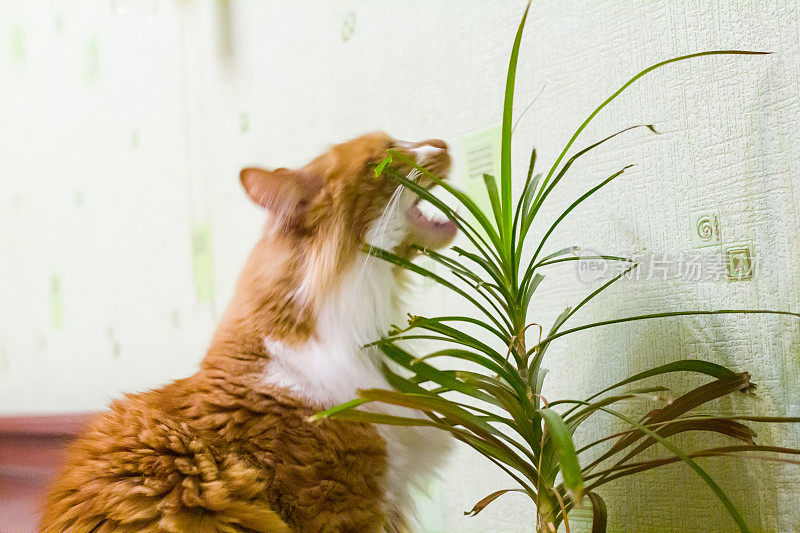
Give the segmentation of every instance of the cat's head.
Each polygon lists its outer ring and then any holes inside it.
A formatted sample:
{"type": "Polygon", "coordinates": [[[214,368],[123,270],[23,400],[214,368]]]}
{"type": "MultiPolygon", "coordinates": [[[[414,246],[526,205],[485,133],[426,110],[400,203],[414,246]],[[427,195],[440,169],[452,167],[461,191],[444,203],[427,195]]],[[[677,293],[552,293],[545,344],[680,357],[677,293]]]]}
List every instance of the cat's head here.
{"type": "MultiPolygon", "coordinates": [[[[456,225],[441,214],[419,204],[419,196],[383,174],[376,177],[374,167],[386,157],[387,150],[397,151],[437,176],[445,177],[450,165],[450,157],[445,142],[438,140],[411,142],[397,141],[382,133],[373,133],[333,146],[325,153],[299,169],[278,168],[274,170],[247,168],[241,171],[241,182],[250,197],[270,213],[269,230],[308,253],[324,277],[328,277],[354,263],[365,243],[407,254],[413,245],[425,248],[440,248],[450,243],[456,235],[456,225]]],[[[396,169],[429,188],[432,182],[411,167],[395,161],[396,169]]]]}

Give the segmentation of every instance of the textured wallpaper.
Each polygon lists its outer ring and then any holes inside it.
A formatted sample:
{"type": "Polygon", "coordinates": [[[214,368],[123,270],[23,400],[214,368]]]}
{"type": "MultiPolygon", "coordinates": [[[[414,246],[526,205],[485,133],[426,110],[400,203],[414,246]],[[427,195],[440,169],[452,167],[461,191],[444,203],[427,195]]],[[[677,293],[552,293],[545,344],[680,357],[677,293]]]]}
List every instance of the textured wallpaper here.
{"type": "MultiPolygon", "coordinates": [[[[194,372],[249,249],[260,231],[262,214],[240,192],[238,170],[245,165],[288,166],[303,164],[328,144],[377,128],[403,139],[443,138],[456,156],[454,179],[469,189],[473,140],[488,139],[500,120],[507,55],[525,2],[393,2],[161,1],[0,2],[0,412],[97,410],[121,391],[142,390],[194,372]]],[[[638,254],[649,264],[644,275],[622,281],[573,317],[574,324],[661,310],[733,308],[800,309],[800,6],[794,2],[562,2],[542,0],[532,7],[520,57],[516,116],[538,96],[515,129],[514,168],[521,181],[532,145],[547,165],[587,114],[634,73],[655,61],[706,49],[741,48],[772,51],[770,56],[699,59],[667,67],[642,80],[601,113],[575,146],[579,148],[632,124],[654,123],[661,136],[637,130],[615,139],[576,164],[543,212],[548,222],[580,194],[629,162],[635,167],[573,212],[549,241],[549,252],[575,244],[585,250],[638,254]],[[703,262],[710,270],[696,274],[691,262],[703,262]]],[[[800,322],[781,317],[716,316],[662,320],[593,330],[563,338],[548,351],[548,398],[581,397],[641,369],[685,357],[702,358],[752,372],[758,394],[710,406],[729,413],[760,412],[800,417],[800,322]]],[[[676,465],[603,487],[612,531],[730,531],[735,527],[709,489],[686,467],[676,465]]],[[[505,495],[473,519],[462,514],[491,490],[514,486],[470,449],[459,449],[420,505],[425,532],[531,532],[535,516],[522,495],[505,495]]],[[[724,469],[712,459],[702,462],[759,531],[800,531],[800,472],[796,466],[730,461],[724,469]]],[[[569,266],[554,266],[537,292],[532,317],[545,325],[601,283],[569,266]]],[[[798,429],[757,427],[759,443],[800,446],[798,429]]],[[[422,292],[412,301],[416,311],[430,314],[461,304],[422,292]]],[[[600,416],[575,438],[588,442],[595,427],[617,425],[600,416]]],[[[572,531],[586,530],[589,509],[571,514],[572,531]]],[[[670,381],[676,395],[697,383],[670,381]]]]}

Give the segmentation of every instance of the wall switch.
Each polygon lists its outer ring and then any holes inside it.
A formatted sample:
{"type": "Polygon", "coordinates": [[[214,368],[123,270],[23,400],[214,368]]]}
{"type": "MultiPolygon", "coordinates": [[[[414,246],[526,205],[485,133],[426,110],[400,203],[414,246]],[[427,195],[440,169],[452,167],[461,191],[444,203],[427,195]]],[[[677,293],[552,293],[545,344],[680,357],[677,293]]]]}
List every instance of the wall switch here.
{"type": "Polygon", "coordinates": [[[696,213],[691,216],[691,232],[692,244],[694,248],[698,248],[721,245],[720,226],[719,219],[716,213],[708,211],[696,213]]]}
{"type": "Polygon", "coordinates": [[[734,244],[723,246],[723,252],[727,265],[727,276],[729,281],[745,281],[753,278],[755,267],[755,256],[753,247],[751,243],[743,243],[739,244],[734,244]]]}

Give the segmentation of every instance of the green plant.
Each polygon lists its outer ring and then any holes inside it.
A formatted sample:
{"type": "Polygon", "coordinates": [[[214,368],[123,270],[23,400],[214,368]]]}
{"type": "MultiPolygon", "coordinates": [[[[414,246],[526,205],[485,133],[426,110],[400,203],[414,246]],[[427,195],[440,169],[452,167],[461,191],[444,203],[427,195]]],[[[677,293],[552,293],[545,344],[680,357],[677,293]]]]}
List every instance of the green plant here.
{"type": "Polygon", "coordinates": [[[541,366],[546,350],[555,339],[586,329],[627,322],[691,315],[738,313],[780,314],[800,317],[800,313],[766,310],[675,311],[630,316],[563,329],[564,324],[582,307],[637,265],[628,258],[600,254],[597,259],[630,263],[627,269],[563,312],[543,338],[530,342],[528,312],[533,296],[544,277],[540,271],[546,266],[580,259],[568,247],[542,257],[545,243],[562,220],[577,206],[624,172],[624,167],[579,197],[550,224],[532,254],[525,254],[526,238],[544,202],[579,157],[631,127],[609,136],[565,158],[582,132],[600,111],[640,77],[671,63],[714,54],[761,54],[757,52],[733,50],[707,51],[662,61],[638,73],[602,103],[581,123],[546,174],[533,175],[537,152],[532,152],[527,178],[515,204],[512,199],[511,152],[512,116],[516,68],[522,33],[528,12],[527,8],[518,28],[510,56],[503,111],[500,184],[493,176],[484,176],[492,211],[484,213],[469,196],[394,151],[376,169],[431,202],[457,224],[473,249],[451,248],[456,256],[419,248],[419,252],[443,266],[459,281],[452,281],[388,251],[369,247],[371,254],[437,282],[473,304],[481,318],[468,316],[410,317],[407,325],[374,342],[395,365],[383,369],[394,390],[362,390],[359,398],[316,415],[384,424],[431,426],[449,432],[505,471],[519,486],[487,495],[468,513],[474,515],[509,490],[527,494],[536,506],[538,531],[555,531],[563,521],[569,532],[568,513],[587,496],[593,509],[593,531],[605,531],[606,505],[596,490],[609,481],[681,460],[691,467],[717,496],[742,532],[750,530],[732,501],[697,462],[695,458],[773,454],[786,461],[800,450],[755,444],[748,421],[784,423],[800,422],[800,418],[753,416],[703,416],[694,410],[710,401],[734,393],[752,389],[748,373],[738,373],[714,363],[698,360],[681,360],[644,371],[612,385],[585,399],[564,399],[548,402],[541,395],[546,372],[541,366]],[[617,410],[616,403],[667,389],[659,386],[620,389],[645,379],[670,373],[699,373],[713,379],[637,419],[617,410]],[[572,436],[578,426],[600,411],[624,421],[627,430],[605,436],[576,449],[572,436]],[[445,189],[470,213],[471,219],[461,215],[420,185],[397,172],[390,163],[400,159],[445,189]],[[704,431],[725,435],[739,441],[736,445],[686,451],[669,438],[688,431],[704,431]],[[356,409],[367,402],[379,402],[421,410],[427,418],[399,417],[356,409]],[[438,341],[446,347],[418,358],[403,349],[401,340],[424,339],[438,341]],[[451,358],[477,364],[483,371],[443,370],[428,363],[433,358],[451,358]],[[634,460],[640,453],[658,443],[671,453],[662,459],[634,460]],[[583,465],[580,457],[588,451],[602,450],[596,459],[583,465]],[[458,326],[467,324],[486,333],[475,337],[458,326]]]}

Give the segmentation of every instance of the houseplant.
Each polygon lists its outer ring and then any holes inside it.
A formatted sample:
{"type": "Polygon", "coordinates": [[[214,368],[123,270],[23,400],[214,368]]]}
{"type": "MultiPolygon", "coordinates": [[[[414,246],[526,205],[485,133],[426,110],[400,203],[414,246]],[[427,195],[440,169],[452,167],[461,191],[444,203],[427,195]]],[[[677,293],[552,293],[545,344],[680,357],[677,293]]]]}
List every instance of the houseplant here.
{"type": "Polygon", "coordinates": [[[678,461],[684,461],[705,482],[743,532],[750,529],[731,499],[695,460],[699,457],[769,456],[793,463],[800,450],[755,444],[748,422],[797,423],[800,418],[757,416],[712,416],[698,414],[697,409],[716,399],[753,389],[748,373],[738,373],[715,363],[693,359],[680,360],[646,370],[605,388],[588,398],[568,399],[543,398],[542,388],[546,375],[541,363],[549,346],[563,336],[588,329],[629,322],[695,315],[746,313],[779,314],[800,317],[800,313],[769,310],[678,310],[624,317],[567,328],[563,327],[577,311],[638,265],[629,258],[599,254],[594,259],[625,264],[621,272],[559,315],[546,334],[536,335],[527,312],[544,277],[542,269],[546,266],[589,258],[575,255],[571,247],[544,255],[544,247],[554,230],[572,210],[626,171],[624,167],[587,191],[551,222],[538,243],[528,239],[530,228],[541,220],[540,208],[577,159],[615,136],[631,129],[650,126],[632,126],[571,154],[573,145],[598,113],[637,80],[652,71],[672,63],[710,55],[755,55],[761,52],[734,50],[705,51],[662,61],[636,74],[601,104],[580,125],[551,166],[541,174],[534,174],[537,154],[533,150],[524,186],[513,201],[511,166],[512,111],[518,54],[527,13],[526,8],[514,40],[509,63],[503,110],[500,179],[484,176],[491,209],[484,212],[469,196],[393,151],[376,169],[431,202],[455,222],[472,246],[468,249],[453,247],[450,254],[421,249],[420,253],[445,268],[451,275],[443,276],[385,250],[369,248],[371,254],[430,279],[467,300],[476,309],[476,316],[409,317],[409,322],[375,343],[392,363],[383,369],[394,390],[363,390],[357,399],[316,415],[385,424],[424,425],[447,431],[506,472],[516,486],[487,495],[469,512],[473,515],[510,490],[527,494],[537,509],[537,531],[555,531],[562,522],[569,532],[569,512],[587,499],[592,507],[593,531],[604,531],[608,512],[598,489],[610,481],[678,461]],[[691,373],[706,376],[710,381],[637,418],[622,413],[618,403],[667,390],[663,386],[640,386],[639,381],[672,373],[691,373]],[[626,429],[577,447],[572,437],[576,429],[594,414],[603,412],[624,422],[626,429]],[[391,166],[393,161],[402,161],[441,186],[470,214],[463,215],[391,166]],[[733,445],[693,450],[682,449],[671,437],[693,430],[721,434],[738,441],[733,445]],[[377,401],[421,410],[426,418],[407,418],[360,410],[359,405],[377,401]],[[403,347],[403,340],[422,339],[438,341],[443,347],[418,358],[403,347]],[[447,358],[468,362],[481,371],[444,370],[447,358]],[[669,452],[661,459],[642,459],[640,454],[656,444],[669,452]],[[484,335],[474,335],[464,331],[463,325],[483,331],[484,335]],[[596,454],[591,462],[584,459],[589,452],[596,454]]]}

